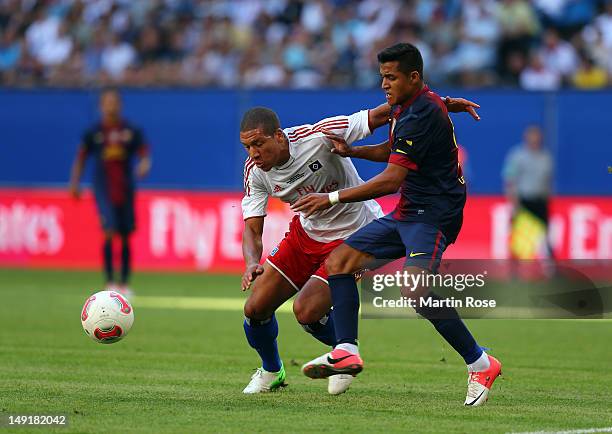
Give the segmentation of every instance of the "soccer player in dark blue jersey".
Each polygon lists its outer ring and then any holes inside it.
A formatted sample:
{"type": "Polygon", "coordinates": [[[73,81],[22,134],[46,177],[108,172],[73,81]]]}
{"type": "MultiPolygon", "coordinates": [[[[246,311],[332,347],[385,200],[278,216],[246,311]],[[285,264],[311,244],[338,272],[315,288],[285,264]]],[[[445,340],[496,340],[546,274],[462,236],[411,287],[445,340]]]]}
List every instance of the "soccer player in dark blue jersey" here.
{"type": "MultiPolygon", "coordinates": [[[[423,62],[419,50],[411,44],[397,44],[378,53],[383,90],[392,109],[389,142],[374,146],[360,148],[354,154],[341,140],[337,148],[345,155],[389,162],[386,170],[362,185],[326,194],[312,194],[298,200],[291,208],[309,215],[316,211],[328,208],[338,203],[357,202],[401,192],[399,203],[391,214],[376,220],[357,231],[331,253],[326,263],[332,295],[334,320],[337,342],[334,350],[304,365],[303,372],[311,378],[322,378],[340,373],[357,375],[363,368],[357,345],[359,299],[353,273],[366,268],[376,260],[387,260],[406,257],[404,269],[408,274],[436,273],[445,248],[455,241],[461,228],[466,197],[466,186],[458,160],[458,150],[453,127],[443,100],[426,86],[423,80],[423,62]]],[[[501,371],[501,364],[482,350],[460,318],[455,308],[442,303],[432,303],[424,307],[417,303],[416,311],[431,322],[439,333],[465,360],[469,371],[468,390],[465,405],[481,405],[487,400],[489,390],[501,371]]],[[[411,296],[439,300],[438,296],[425,287],[419,287],[411,296]]]]}
{"type": "Polygon", "coordinates": [[[104,234],[103,248],[104,270],[107,288],[120,291],[129,296],[130,291],[127,287],[131,269],[130,234],[135,230],[134,200],[135,188],[133,160],[140,158],[136,167],[136,176],[141,178],[147,175],[152,165],[147,144],[141,131],[121,117],[121,97],[117,89],[104,89],[100,96],[100,104],[101,120],[85,132],[76,158],[72,168],[70,186],[71,195],[77,200],[80,196],[79,184],[86,159],[91,156],[94,160],[93,191],[104,234]],[[118,281],[114,276],[112,240],[118,236],[121,241],[121,271],[118,281]]]}

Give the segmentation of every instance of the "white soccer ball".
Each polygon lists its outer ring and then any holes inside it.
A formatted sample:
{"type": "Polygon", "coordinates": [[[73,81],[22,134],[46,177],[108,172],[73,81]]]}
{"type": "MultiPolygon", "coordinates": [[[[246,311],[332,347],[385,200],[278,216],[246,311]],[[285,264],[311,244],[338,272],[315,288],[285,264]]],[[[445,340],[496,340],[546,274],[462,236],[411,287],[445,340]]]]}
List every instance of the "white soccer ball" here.
{"type": "Polygon", "coordinates": [[[107,344],[114,343],[125,337],[131,329],[134,319],[133,308],[125,297],[119,293],[114,291],[102,291],[94,294],[88,298],[83,307],[81,315],[81,320],[83,328],[88,336],[96,342],[107,344]]]}

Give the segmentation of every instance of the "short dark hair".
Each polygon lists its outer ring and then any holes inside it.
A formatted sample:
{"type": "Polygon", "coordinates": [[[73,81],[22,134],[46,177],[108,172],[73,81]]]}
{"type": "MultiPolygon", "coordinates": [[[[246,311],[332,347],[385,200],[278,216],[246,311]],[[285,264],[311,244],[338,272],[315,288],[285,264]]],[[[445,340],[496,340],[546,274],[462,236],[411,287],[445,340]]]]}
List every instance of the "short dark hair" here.
{"type": "Polygon", "coordinates": [[[380,64],[393,61],[399,61],[399,70],[408,75],[413,71],[417,71],[423,80],[423,60],[420,52],[417,47],[409,43],[398,43],[379,52],[377,57],[380,64]]]}
{"type": "Polygon", "coordinates": [[[255,107],[250,109],[243,115],[240,127],[240,131],[243,132],[261,127],[264,133],[265,134],[271,136],[280,128],[280,122],[276,113],[271,109],[264,107],[255,107]]]}

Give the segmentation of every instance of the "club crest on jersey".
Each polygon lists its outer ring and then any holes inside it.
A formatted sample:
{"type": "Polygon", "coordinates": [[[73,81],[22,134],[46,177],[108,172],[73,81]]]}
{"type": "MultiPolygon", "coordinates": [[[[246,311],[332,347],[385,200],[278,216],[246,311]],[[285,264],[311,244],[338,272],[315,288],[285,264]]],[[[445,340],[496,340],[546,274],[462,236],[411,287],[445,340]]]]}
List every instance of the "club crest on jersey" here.
{"type": "Polygon", "coordinates": [[[318,161],[320,160],[316,160],[308,165],[309,168],[313,173],[316,172],[322,168],[322,164],[318,161]]]}
{"type": "Polygon", "coordinates": [[[278,192],[282,191],[282,187],[281,187],[277,184],[275,184],[273,190],[274,193],[278,193],[278,192]]]}
{"type": "Polygon", "coordinates": [[[270,253],[270,256],[273,256],[278,252],[279,248],[277,245],[270,253]]]}

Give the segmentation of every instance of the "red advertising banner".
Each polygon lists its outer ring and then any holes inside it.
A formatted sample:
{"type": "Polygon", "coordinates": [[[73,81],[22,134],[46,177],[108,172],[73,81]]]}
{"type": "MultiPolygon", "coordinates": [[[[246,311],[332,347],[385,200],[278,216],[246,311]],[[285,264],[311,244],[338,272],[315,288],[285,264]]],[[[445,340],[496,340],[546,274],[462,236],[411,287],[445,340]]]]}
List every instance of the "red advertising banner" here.
{"type": "MultiPolygon", "coordinates": [[[[140,191],[137,202],[137,230],[133,238],[133,256],[135,269],[150,270],[235,272],[243,269],[241,245],[242,222],[240,193],[224,193],[169,191],[140,191]]],[[[93,197],[88,192],[78,201],[72,200],[66,191],[46,189],[0,189],[0,266],[76,268],[98,268],[101,262],[101,231],[93,197]]],[[[612,197],[564,197],[553,200],[549,235],[550,241],[557,259],[612,259],[612,197]]],[[[448,248],[445,258],[486,259],[508,258],[511,208],[503,197],[474,196],[469,199],[465,212],[464,225],[457,243],[448,248]]],[[[270,200],[264,233],[264,249],[266,254],[281,240],[293,214],[284,203],[270,200]]],[[[393,209],[396,198],[390,197],[379,200],[386,212],[393,209]]]]}

